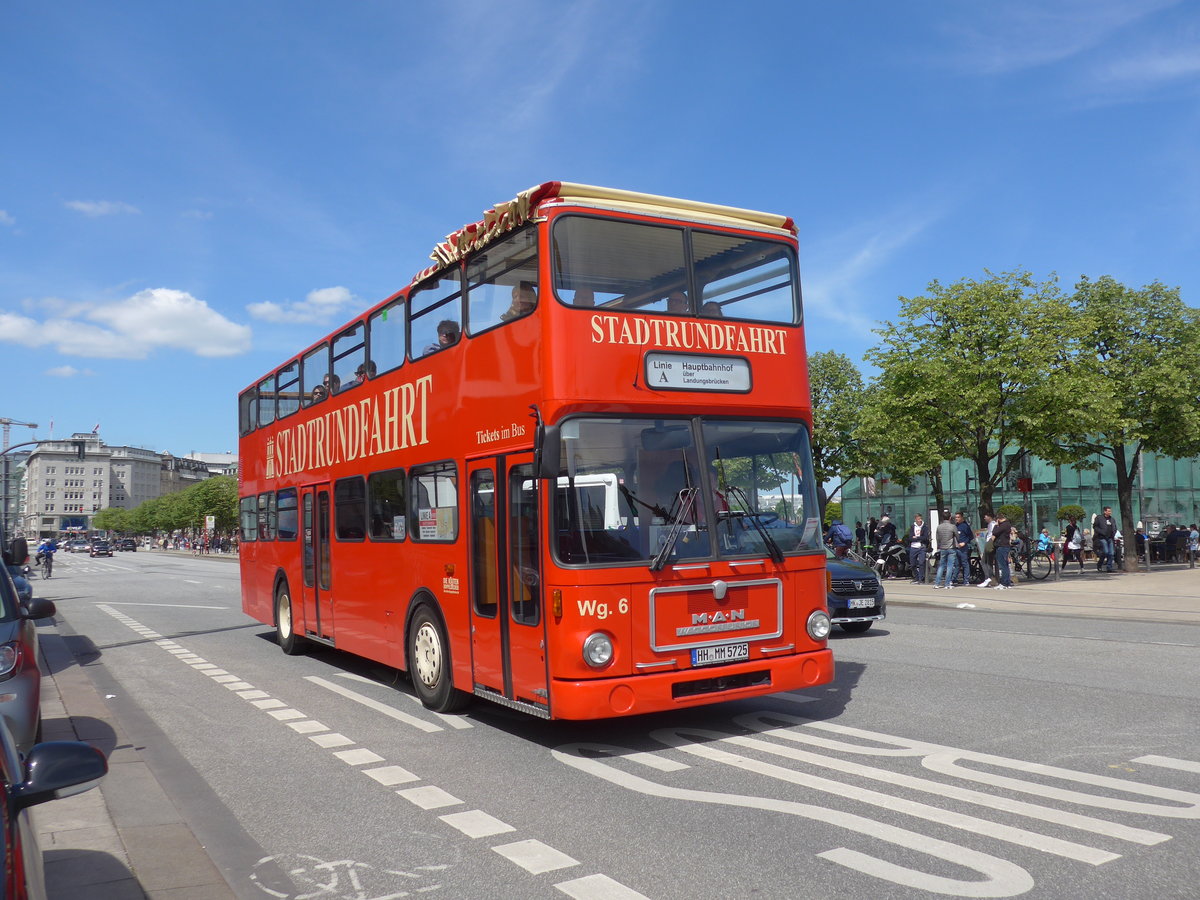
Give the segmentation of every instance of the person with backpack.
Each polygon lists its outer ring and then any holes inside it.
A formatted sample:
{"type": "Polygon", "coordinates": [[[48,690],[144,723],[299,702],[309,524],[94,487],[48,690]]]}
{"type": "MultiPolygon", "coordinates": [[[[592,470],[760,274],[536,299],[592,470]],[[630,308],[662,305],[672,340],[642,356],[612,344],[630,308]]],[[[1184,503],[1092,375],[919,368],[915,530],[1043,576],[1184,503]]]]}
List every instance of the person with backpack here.
{"type": "Polygon", "coordinates": [[[839,519],[834,519],[826,535],[826,540],[833,549],[836,556],[840,558],[844,558],[853,542],[853,535],[848,527],[839,519]]]}

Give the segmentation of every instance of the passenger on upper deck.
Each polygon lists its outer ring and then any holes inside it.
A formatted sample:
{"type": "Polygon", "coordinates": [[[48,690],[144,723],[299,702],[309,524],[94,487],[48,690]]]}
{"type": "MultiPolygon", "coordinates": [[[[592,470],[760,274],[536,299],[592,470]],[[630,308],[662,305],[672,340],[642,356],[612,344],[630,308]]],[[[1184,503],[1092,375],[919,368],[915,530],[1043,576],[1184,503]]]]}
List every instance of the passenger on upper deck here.
{"type": "Polygon", "coordinates": [[[512,303],[509,309],[500,316],[501,320],[506,321],[517,318],[533,311],[536,305],[536,290],[532,282],[522,281],[512,289],[512,303]]]}
{"type": "Polygon", "coordinates": [[[580,288],[575,291],[572,302],[574,306],[581,307],[595,307],[595,294],[593,290],[589,288],[580,288]]]}
{"type": "Polygon", "coordinates": [[[719,318],[724,317],[723,309],[720,304],[715,301],[709,301],[704,303],[701,307],[700,313],[702,316],[719,318]]]}
{"type": "Polygon", "coordinates": [[[685,314],[689,312],[689,305],[687,296],[683,291],[677,290],[672,292],[668,295],[667,304],[667,309],[668,313],[685,314]]]}
{"type": "Polygon", "coordinates": [[[437,343],[432,343],[423,348],[423,355],[427,355],[456,344],[460,336],[460,328],[459,323],[451,319],[446,319],[437,324],[437,343]]]}

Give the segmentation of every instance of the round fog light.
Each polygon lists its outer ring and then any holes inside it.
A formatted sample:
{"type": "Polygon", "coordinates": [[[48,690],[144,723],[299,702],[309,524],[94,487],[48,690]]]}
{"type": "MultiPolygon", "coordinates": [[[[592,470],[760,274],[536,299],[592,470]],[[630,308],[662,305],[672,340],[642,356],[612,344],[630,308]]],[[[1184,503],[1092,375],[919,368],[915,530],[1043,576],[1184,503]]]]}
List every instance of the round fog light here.
{"type": "Polygon", "coordinates": [[[585,662],[595,668],[602,668],[611,662],[613,655],[613,646],[611,638],[602,632],[597,632],[588,636],[583,643],[582,651],[585,662]]]}
{"type": "Polygon", "coordinates": [[[807,622],[807,629],[808,633],[814,640],[823,641],[827,639],[831,630],[831,622],[827,612],[820,610],[816,610],[809,615],[807,622]]]}

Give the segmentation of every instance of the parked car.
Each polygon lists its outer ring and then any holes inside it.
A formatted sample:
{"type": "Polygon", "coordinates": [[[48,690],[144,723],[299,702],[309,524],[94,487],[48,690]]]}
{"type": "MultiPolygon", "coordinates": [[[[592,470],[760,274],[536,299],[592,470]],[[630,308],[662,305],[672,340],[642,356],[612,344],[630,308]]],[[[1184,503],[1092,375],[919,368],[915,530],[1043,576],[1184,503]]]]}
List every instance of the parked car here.
{"type": "Polygon", "coordinates": [[[90,546],[88,540],[78,539],[68,541],[66,548],[70,553],[81,552],[88,552],[90,546]]]}
{"type": "Polygon", "coordinates": [[[0,898],[7,900],[46,900],[42,852],[27,810],[35,805],[80,793],[94,787],[108,770],[104,755],[94,747],[81,742],[56,741],[35,745],[23,759],[8,729],[0,722],[0,798],[5,808],[0,827],[3,833],[5,872],[0,888],[0,898]]]}
{"type": "Polygon", "coordinates": [[[131,551],[136,552],[137,548],[137,541],[133,538],[121,538],[116,541],[116,549],[119,551],[131,551]]]}
{"type": "Polygon", "coordinates": [[[10,730],[19,752],[26,753],[38,740],[41,722],[40,701],[41,674],[39,668],[39,649],[35,620],[55,615],[54,603],[44,598],[34,598],[25,603],[21,602],[6,568],[0,570],[0,716],[10,730]]]}
{"type": "Polygon", "coordinates": [[[113,557],[113,551],[108,541],[104,540],[94,540],[91,544],[89,554],[91,557],[104,556],[113,557]]]}
{"type": "Polygon", "coordinates": [[[882,583],[874,569],[848,559],[836,557],[832,550],[826,547],[827,563],[827,607],[832,622],[839,625],[845,632],[860,633],[869,630],[873,623],[886,619],[886,602],[882,583]]]}

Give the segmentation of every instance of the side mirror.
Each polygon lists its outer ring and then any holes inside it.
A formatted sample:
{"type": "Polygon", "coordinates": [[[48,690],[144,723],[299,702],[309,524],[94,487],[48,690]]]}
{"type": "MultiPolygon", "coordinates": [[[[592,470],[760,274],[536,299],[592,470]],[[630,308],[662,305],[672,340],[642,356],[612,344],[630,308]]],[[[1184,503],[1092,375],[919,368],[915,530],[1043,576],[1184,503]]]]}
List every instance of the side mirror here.
{"type": "Polygon", "coordinates": [[[537,473],[540,478],[557,479],[561,466],[561,446],[560,427],[556,425],[538,427],[541,433],[538,437],[538,462],[537,473]]]}
{"type": "Polygon", "coordinates": [[[95,786],[108,770],[106,759],[99,750],[85,743],[64,741],[38,744],[31,749],[25,761],[25,781],[12,787],[11,796],[15,808],[20,809],[81,793],[95,786]]]}
{"type": "Polygon", "coordinates": [[[21,615],[25,618],[35,620],[47,618],[54,616],[56,612],[56,608],[54,602],[45,598],[39,597],[31,599],[26,605],[21,615]]]}

